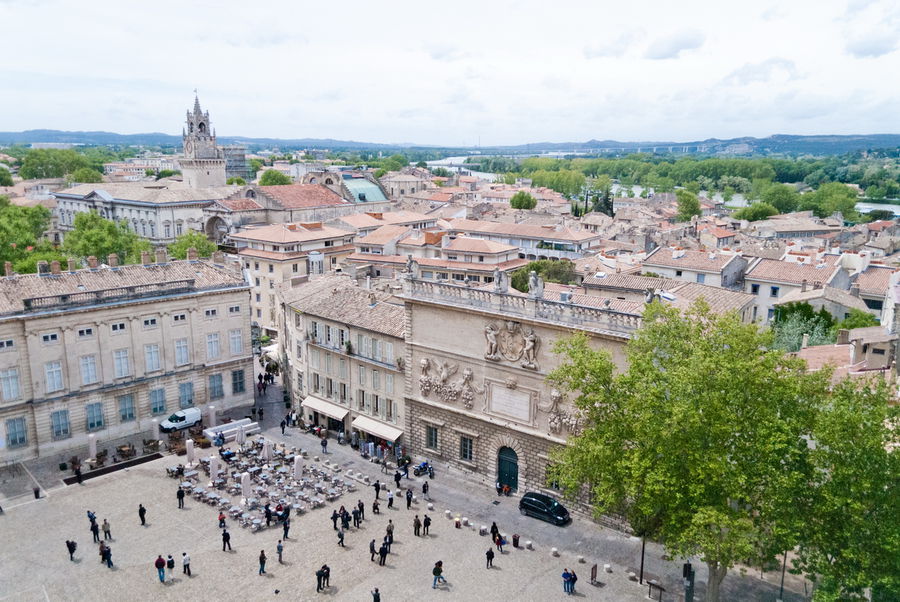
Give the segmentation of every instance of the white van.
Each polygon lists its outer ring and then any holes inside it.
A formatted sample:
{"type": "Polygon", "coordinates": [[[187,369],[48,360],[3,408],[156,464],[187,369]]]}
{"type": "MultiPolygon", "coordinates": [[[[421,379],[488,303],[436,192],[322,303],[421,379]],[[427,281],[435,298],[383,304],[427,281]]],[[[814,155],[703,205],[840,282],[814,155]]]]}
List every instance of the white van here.
{"type": "Polygon", "coordinates": [[[160,424],[160,432],[167,433],[191,427],[201,423],[202,419],[201,411],[197,408],[192,407],[177,411],[170,416],[160,424]]]}

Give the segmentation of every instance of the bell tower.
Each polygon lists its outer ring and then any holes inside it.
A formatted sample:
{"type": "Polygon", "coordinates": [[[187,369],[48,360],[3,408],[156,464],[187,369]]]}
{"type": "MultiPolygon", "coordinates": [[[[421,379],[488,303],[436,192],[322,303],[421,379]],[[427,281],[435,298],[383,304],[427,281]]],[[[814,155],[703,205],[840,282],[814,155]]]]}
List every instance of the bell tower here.
{"type": "Polygon", "coordinates": [[[195,94],[195,102],[192,110],[187,111],[185,128],[183,128],[183,156],[179,161],[185,184],[193,188],[200,188],[214,186],[222,186],[226,185],[224,153],[217,147],[215,132],[212,128],[208,111],[203,113],[198,98],[195,94]]]}

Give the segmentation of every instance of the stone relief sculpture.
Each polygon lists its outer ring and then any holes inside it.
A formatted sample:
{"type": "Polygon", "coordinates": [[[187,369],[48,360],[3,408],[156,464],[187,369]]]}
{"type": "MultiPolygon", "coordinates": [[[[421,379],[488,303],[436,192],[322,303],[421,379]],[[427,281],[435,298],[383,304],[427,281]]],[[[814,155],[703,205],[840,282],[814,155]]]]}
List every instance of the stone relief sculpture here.
{"type": "Polygon", "coordinates": [[[485,395],[485,389],[480,390],[472,384],[473,372],[471,369],[467,368],[463,371],[461,385],[461,398],[464,405],[467,409],[471,409],[476,395],[485,395]]]}
{"type": "Polygon", "coordinates": [[[462,390],[462,381],[458,383],[448,383],[448,380],[458,371],[458,365],[444,361],[434,363],[427,358],[423,358],[420,363],[421,372],[419,382],[421,394],[426,397],[433,391],[438,395],[441,400],[446,403],[453,403],[458,399],[462,390]],[[437,375],[432,375],[431,371],[435,363],[437,368],[437,375]]]}
{"type": "Polygon", "coordinates": [[[531,271],[529,275],[528,288],[529,296],[533,298],[543,298],[544,281],[537,275],[536,271],[531,271]]]}
{"type": "Polygon", "coordinates": [[[522,367],[533,370],[539,370],[536,358],[540,340],[532,328],[527,333],[523,333],[520,323],[513,321],[505,321],[502,328],[493,323],[486,324],[485,329],[486,348],[484,356],[486,360],[498,362],[504,360],[512,362],[523,360],[522,367]]]}
{"type": "Polygon", "coordinates": [[[420,362],[420,367],[421,373],[419,381],[421,394],[424,396],[428,396],[433,387],[433,379],[430,374],[431,364],[429,358],[423,358],[420,362]]]}
{"type": "Polygon", "coordinates": [[[572,435],[576,435],[580,434],[583,428],[583,414],[576,408],[567,411],[562,408],[563,396],[561,392],[555,388],[550,391],[550,403],[546,405],[539,405],[538,409],[549,414],[548,419],[548,423],[549,429],[552,434],[559,434],[563,427],[572,435]]]}

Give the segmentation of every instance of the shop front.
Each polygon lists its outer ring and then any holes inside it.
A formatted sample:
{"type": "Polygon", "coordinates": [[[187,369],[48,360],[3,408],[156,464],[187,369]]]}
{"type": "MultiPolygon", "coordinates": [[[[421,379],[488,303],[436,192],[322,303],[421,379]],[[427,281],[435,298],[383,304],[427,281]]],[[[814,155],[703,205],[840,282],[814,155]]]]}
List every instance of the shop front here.
{"type": "Polygon", "coordinates": [[[309,395],[301,403],[301,407],[305,410],[307,422],[320,426],[335,434],[346,432],[346,417],[349,411],[346,407],[309,395]]]}
{"type": "Polygon", "coordinates": [[[354,418],[351,424],[352,431],[352,440],[357,444],[361,454],[365,457],[384,458],[385,456],[395,459],[404,455],[405,451],[399,440],[404,432],[395,426],[387,424],[369,417],[360,415],[354,418]]]}

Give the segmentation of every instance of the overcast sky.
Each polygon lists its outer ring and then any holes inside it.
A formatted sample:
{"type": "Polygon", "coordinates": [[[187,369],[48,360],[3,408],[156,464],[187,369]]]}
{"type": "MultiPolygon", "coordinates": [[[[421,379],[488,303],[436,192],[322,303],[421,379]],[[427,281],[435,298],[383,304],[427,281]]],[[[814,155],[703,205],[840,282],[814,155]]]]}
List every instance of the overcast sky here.
{"type": "Polygon", "coordinates": [[[0,0],[4,52],[0,65],[0,130],[49,129],[179,133],[196,87],[219,135],[292,138],[306,137],[398,143],[481,145],[596,140],[683,140],[750,135],[900,133],[900,2],[892,0],[665,1],[580,1],[326,2],[168,1],[142,2],[106,1],[0,0]]]}

